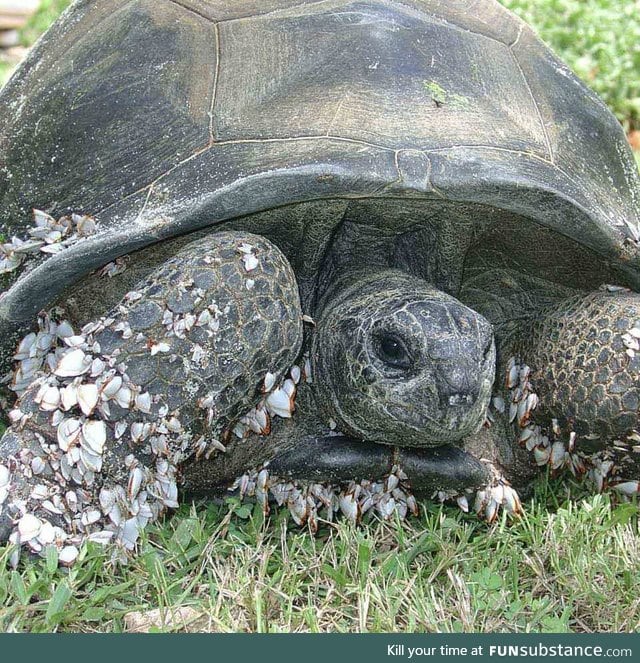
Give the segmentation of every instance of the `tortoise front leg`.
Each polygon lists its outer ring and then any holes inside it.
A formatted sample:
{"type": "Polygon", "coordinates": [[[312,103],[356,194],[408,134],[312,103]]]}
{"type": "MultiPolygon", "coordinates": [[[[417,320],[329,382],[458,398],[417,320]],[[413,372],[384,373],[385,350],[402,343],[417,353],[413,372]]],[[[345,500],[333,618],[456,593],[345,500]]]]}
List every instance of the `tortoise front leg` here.
{"type": "Polygon", "coordinates": [[[583,459],[589,454],[592,475],[601,489],[609,476],[612,483],[616,477],[619,483],[636,482],[624,487],[623,491],[637,493],[640,472],[640,295],[632,292],[603,290],[572,298],[543,312],[531,326],[525,329],[504,358],[511,357],[505,369],[508,392],[507,405],[522,444],[534,452],[538,465],[549,463],[555,471],[566,465],[578,473],[587,470],[583,459]]]}
{"type": "MultiPolygon", "coordinates": [[[[12,414],[13,424],[0,442],[0,538],[26,544],[36,553],[52,543],[65,550],[62,562],[72,559],[76,545],[87,539],[118,541],[131,549],[142,527],[177,504],[180,467],[190,458],[224,452],[225,431],[263,398],[261,388],[268,372],[276,383],[298,356],[302,342],[302,320],[297,286],[292,270],[279,250],[263,238],[245,233],[224,232],[191,243],[155,271],[104,318],[83,328],[76,336],[65,325],[55,328],[60,348],[51,351],[41,375],[27,388],[12,414]]],[[[30,336],[19,348],[18,357],[27,356],[39,339],[30,336]]],[[[266,425],[266,410],[254,415],[266,425]]]]}

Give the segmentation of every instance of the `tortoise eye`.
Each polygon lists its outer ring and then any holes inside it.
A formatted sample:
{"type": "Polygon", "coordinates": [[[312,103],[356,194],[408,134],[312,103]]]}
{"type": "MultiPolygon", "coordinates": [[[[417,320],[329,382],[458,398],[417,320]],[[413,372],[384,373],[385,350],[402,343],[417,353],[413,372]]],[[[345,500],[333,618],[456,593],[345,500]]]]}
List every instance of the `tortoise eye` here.
{"type": "Polygon", "coordinates": [[[378,336],[376,344],[376,353],[383,362],[396,368],[407,369],[411,366],[411,358],[405,344],[401,338],[395,334],[383,333],[378,336]]]}

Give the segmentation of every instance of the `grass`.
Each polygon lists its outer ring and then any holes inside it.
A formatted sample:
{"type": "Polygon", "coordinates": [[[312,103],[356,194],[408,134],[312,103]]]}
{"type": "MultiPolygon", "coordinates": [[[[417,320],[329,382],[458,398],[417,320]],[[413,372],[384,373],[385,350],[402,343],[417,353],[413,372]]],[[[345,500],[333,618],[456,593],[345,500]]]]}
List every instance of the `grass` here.
{"type": "MultiPolygon", "coordinates": [[[[29,48],[39,37],[71,2],[73,0],[41,0],[40,6],[36,13],[32,16],[20,33],[20,42],[22,47],[29,48]]],[[[19,62],[20,58],[22,54],[20,50],[7,53],[3,53],[0,48],[0,86],[8,79],[19,62]]]]}
{"type": "Polygon", "coordinates": [[[606,494],[558,503],[558,495],[582,490],[577,486],[541,480],[522,520],[509,525],[503,520],[490,528],[448,507],[425,505],[421,518],[402,524],[374,521],[358,529],[342,521],[316,538],[292,525],[281,511],[266,525],[261,515],[231,499],[223,506],[183,507],[173,519],[146,532],[139,555],[126,566],[112,567],[102,547],[84,547],[80,562],[68,572],[56,568],[55,558],[25,563],[17,570],[10,570],[0,558],[0,628],[6,631],[124,631],[142,621],[159,631],[260,632],[459,632],[463,631],[554,632],[632,631],[640,628],[640,540],[638,536],[638,505],[629,503],[614,505],[606,494]]]}
{"type": "MultiPolygon", "coordinates": [[[[263,631],[537,631],[630,631],[640,629],[640,540],[637,503],[613,504],[609,496],[589,495],[574,482],[541,478],[526,506],[526,517],[509,525],[503,520],[490,528],[450,507],[425,503],[421,517],[403,524],[372,522],[356,529],[343,522],[323,529],[318,539],[292,525],[283,513],[274,514],[266,524],[259,513],[230,499],[225,505],[184,505],[174,517],[146,531],[139,554],[126,566],[112,566],[102,547],[89,545],[82,550],[80,562],[70,571],[58,569],[55,558],[24,562],[14,571],[6,563],[11,548],[0,548],[0,629],[6,631],[121,631],[144,619],[151,630],[263,631]]],[[[633,12],[634,4],[604,0],[502,0],[504,4],[523,16],[572,68],[603,97],[627,129],[637,126],[640,112],[640,22],[633,12]]],[[[69,1],[47,0],[22,34],[28,46],[69,1]]]]}
{"type": "Polygon", "coordinates": [[[41,0],[40,6],[36,13],[32,16],[25,27],[21,30],[21,43],[27,47],[33,44],[42,33],[48,29],[52,22],[56,20],[61,13],[65,9],[71,4],[72,0],[41,0]]]}

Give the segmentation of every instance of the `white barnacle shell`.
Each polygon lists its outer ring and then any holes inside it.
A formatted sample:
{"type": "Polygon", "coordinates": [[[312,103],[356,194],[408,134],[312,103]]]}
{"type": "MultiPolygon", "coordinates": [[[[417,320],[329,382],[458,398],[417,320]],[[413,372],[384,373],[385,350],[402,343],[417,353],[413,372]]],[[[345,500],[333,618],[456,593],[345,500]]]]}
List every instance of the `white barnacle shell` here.
{"type": "Polygon", "coordinates": [[[23,257],[15,253],[11,249],[7,249],[10,245],[4,244],[0,246],[0,274],[8,273],[18,268],[23,261],[23,257]]]}
{"type": "Polygon", "coordinates": [[[177,500],[178,496],[178,491],[176,482],[173,479],[163,484],[163,496],[162,501],[164,505],[169,508],[178,508],[179,504],[177,500]]]}
{"type": "Polygon", "coordinates": [[[67,411],[74,407],[78,402],[78,384],[72,383],[61,389],[61,402],[63,410],[67,411]]]}
{"type": "Polygon", "coordinates": [[[233,434],[240,439],[244,438],[249,428],[241,419],[240,421],[236,423],[233,429],[233,434]]]}
{"type": "Polygon", "coordinates": [[[60,448],[63,452],[67,452],[71,446],[73,446],[78,443],[81,432],[81,421],[71,418],[62,421],[57,428],[57,441],[60,448]]]}
{"type": "Polygon", "coordinates": [[[205,396],[197,400],[197,404],[199,408],[204,409],[208,409],[213,405],[214,401],[214,393],[210,393],[205,396]]]}
{"type": "Polygon", "coordinates": [[[100,506],[104,514],[108,514],[116,503],[116,493],[112,490],[102,487],[99,493],[99,500],[100,506]]]}
{"type": "Polygon", "coordinates": [[[287,505],[294,521],[297,525],[302,525],[305,523],[308,516],[308,509],[306,501],[300,491],[294,488],[289,494],[287,501],[287,505]]]}
{"type": "Polygon", "coordinates": [[[563,441],[559,440],[556,440],[551,447],[550,464],[551,468],[555,470],[560,468],[565,462],[567,454],[565,446],[563,441]]]}
{"type": "Polygon", "coordinates": [[[135,400],[135,405],[136,409],[142,412],[147,414],[151,412],[151,395],[147,392],[136,395],[135,400]]]}
{"type": "Polygon", "coordinates": [[[96,221],[92,216],[84,215],[72,214],[72,220],[76,227],[77,234],[81,237],[85,237],[94,234],[96,231],[96,221]]]}
{"type": "Polygon", "coordinates": [[[501,395],[497,395],[492,398],[492,404],[494,409],[500,413],[504,413],[506,408],[504,399],[501,395]]]}
{"type": "Polygon", "coordinates": [[[45,460],[39,456],[35,456],[31,461],[31,469],[34,475],[42,474],[45,470],[47,465],[45,460]]]}
{"type": "Polygon", "coordinates": [[[296,386],[300,381],[301,377],[301,370],[299,366],[295,365],[291,367],[290,371],[290,375],[293,382],[296,386]]]}
{"type": "Polygon", "coordinates": [[[190,331],[193,327],[196,322],[196,316],[190,313],[186,313],[184,317],[184,327],[186,331],[190,331]]]}
{"type": "MultiPolygon", "coordinates": [[[[20,556],[20,551],[17,547],[10,556],[8,561],[12,568],[15,569],[17,568],[20,556]]],[[[17,530],[11,533],[9,537],[9,542],[15,546],[19,546],[20,542],[19,534],[18,534],[17,530]]]]}
{"type": "Polygon", "coordinates": [[[345,517],[351,522],[356,523],[360,516],[360,506],[352,493],[341,494],[338,501],[339,507],[345,517]]]}
{"type": "Polygon", "coordinates": [[[638,495],[640,492],[640,481],[628,481],[622,482],[612,485],[613,489],[624,494],[628,496],[638,495]]]}
{"type": "Polygon", "coordinates": [[[59,563],[63,566],[67,567],[72,565],[76,560],[79,554],[79,551],[76,546],[72,545],[63,547],[58,556],[59,563]]]}
{"type": "Polygon", "coordinates": [[[269,415],[266,409],[262,407],[255,408],[253,419],[253,423],[257,426],[257,430],[251,429],[259,434],[264,435],[269,435],[271,428],[271,423],[269,415]]]}
{"type": "Polygon", "coordinates": [[[510,389],[516,386],[519,376],[519,370],[518,366],[515,362],[515,359],[512,357],[509,362],[509,365],[507,369],[506,383],[506,387],[510,389]]]}
{"type": "MultiPolygon", "coordinates": [[[[214,439],[209,440],[209,443],[212,451],[215,450],[219,451],[222,453],[226,453],[226,447],[219,440],[214,438],[214,439]]],[[[209,453],[207,457],[209,457],[209,453]]]]}
{"type": "Polygon", "coordinates": [[[74,335],[74,330],[69,321],[65,320],[59,323],[56,328],[56,332],[55,333],[58,338],[63,339],[74,335]]]}
{"type": "Polygon", "coordinates": [[[4,488],[8,486],[11,478],[11,473],[8,467],[4,465],[0,464],[0,488],[4,488]]]}
{"type": "Polygon", "coordinates": [[[521,445],[525,445],[529,439],[533,437],[536,432],[535,427],[531,425],[527,425],[522,431],[519,436],[519,442],[521,445]]]}
{"type": "Polygon", "coordinates": [[[118,405],[124,409],[129,409],[133,401],[133,394],[130,388],[126,386],[122,386],[115,395],[115,399],[118,405]]]}
{"type": "Polygon", "coordinates": [[[20,424],[25,422],[30,415],[25,413],[19,408],[15,408],[9,411],[9,421],[13,424],[21,423],[20,424]]]}
{"type": "MultiPolygon", "coordinates": [[[[419,510],[416,498],[412,494],[407,494],[405,498],[405,503],[407,508],[412,515],[416,516],[419,514],[419,510]]],[[[464,510],[464,502],[460,501],[462,502],[458,502],[460,508],[464,510]]],[[[467,502],[467,510],[468,512],[469,506],[467,502]]]]}
{"type": "Polygon", "coordinates": [[[551,447],[536,446],[533,451],[535,461],[538,466],[542,466],[548,463],[551,455],[551,447]]]}
{"type": "Polygon", "coordinates": [[[487,490],[492,500],[495,501],[498,506],[503,504],[504,500],[505,490],[505,486],[500,483],[487,490]]]}
{"type": "MultiPolygon", "coordinates": [[[[80,459],[84,467],[90,473],[99,473],[102,467],[102,455],[95,454],[85,447],[80,450],[80,459]]],[[[86,476],[88,472],[85,472],[84,478],[87,484],[92,484],[92,479],[86,476]]]]}
{"type": "Polygon", "coordinates": [[[637,339],[640,339],[640,326],[638,326],[639,322],[636,322],[636,325],[629,330],[628,333],[633,337],[637,339]]]}
{"type": "Polygon", "coordinates": [[[132,550],[135,546],[137,540],[139,536],[139,526],[137,518],[133,517],[125,521],[120,532],[120,539],[126,549],[132,550]]]}
{"type": "Polygon", "coordinates": [[[78,509],[78,497],[75,491],[67,491],[65,495],[65,501],[70,510],[75,513],[78,509]]]}
{"type": "Polygon", "coordinates": [[[391,492],[398,487],[399,483],[398,477],[394,474],[389,474],[385,482],[385,489],[387,492],[391,492]]]}
{"type": "Polygon", "coordinates": [[[479,516],[483,511],[486,505],[487,505],[488,497],[487,491],[485,489],[477,491],[475,498],[474,505],[474,510],[479,516]]]}
{"type": "Polygon", "coordinates": [[[405,501],[399,500],[394,498],[395,500],[395,512],[398,517],[402,520],[406,518],[408,509],[405,501]]]}
{"type": "Polygon", "coordinates": [[[244,267],[247,272],[253,271],[259,265],[259,261],[256,256],[252,253],[244,253],[242,256],[242,260],[244,264],[244,267]]]}
{"type": "Polygon", "coordinates": [[[288,378],[284,382],[282,386],[283,391],[291,398],[289,399],[294,399],[296,392],[296,386],[293,380],[288,378]]]}
{"type": "Polygon", "coordinates": [[[53,514],[59,515],[63,515],[63,505],[60,505],[50,500],[47,499],[42,502],[42,507],[49,512],[53,514]]]}
{"type": "Polygon", "coordinates": [[[37,537],[41,530],[42,524],[39,518],[38,518],[32,514],[27,513],[22,516],[18,522],[17,527],[21,543],[29,541],[37,537]]]}
{"type": "Polygon", "coordinates": [[[467,498],[465,495],[461,495],[456,498],[457,503],[459,507],[463,512],[468,513],[469,511],[469,506],[467,498]]]}
{"type": "Polygon", "coordinates": [[[485,509],[485,517],[486,521],[490,524],[494,522],[498,514],[500,503],[491,497],[489,497],[488,502],[485,509]]]}
{"type": "Polygon", "coordinates": [[[60,243],[55,243],[51,244],[46,244],[40,247],[40,251],[44,253],[51,254],[56,254],[64,250],[64,245],[60,243]]]}
{"type": "Polygon", "coordinates": [[[103,452],[106,439],[106,425],[104,421],[98,420],[87,420],[82,426],[82,435],[81,446],[93,454],[100,456],[103,452]]]}
{"type": "Polygon", "coordinates": [[[167,425],[168,430],[174,433],[180,433],[182,430],[182,425],[180,421],[175,416],[170,418],[166,425],[167,425]]]}
{"type": "Polygon", "coordinates": [[[159,353],[166,353],[170,351],[171,347],[168,342],[159,342],[151,345],[150,349],[152,357],[153,356],[159,353]]]}
{"type": "Polygon", "coordinates": [[[18,361],[34,356],[36,348],[36,344],[37,334],[32,332],[23,338],[20,342],[13,357],[13,360],[18,361]]]}
{"type": "Polygon", "coordinates": [[[72,336],[66,337],[63,339],[65,344],[66,345],[71,348],[86,348],[86,339],[84,335],[74,335],[72,336]]]}
{"type": "Polygon", "coordinates": [[[269,473],[267,468],[263,467],[260,471],[257,476],[256,483],[257,487],[264,491],[268,488],[269,473]]]}
{"type": "Polygon", "coordinates": [[[50,351],[54,343],[55,339],[53,333],[40,332],[37,334],[35,346],[31,352],[31,356],[43,355],[50,351]]]}
{"type": "Polygon", "coordinates": [[[290,396],[282,387],[271,392],[267,397],[265,403],[270,414],[279,416],[285,418],[289,418],[292,416],[293,408],[292,400],[290,396]]]}
{"type": "Polygon", "coordinates": [[[120,420],[115,425],[115,439],[120,439],[123,435],[127,429],[128,425],[126,421],[120,420]]]}
{"type": "Polygon", "coordinates": [[[262,392],[266,393],[271,391],[275,385],[277,376],[273,373],[267,372],[264,378],[263,387],[262,392]]]}
{"type": "Polygon", "coordinates": [[[152,429],[152,424],[148,422],[134,422],[131,426],[131,439],[133,443],[143,442],[150,434],[152,429]]]}
{"type": "Polygon", "coordinates": [[[72,466],[79,462],[80,458],[80,447],[76,446],[72,446],[69,450],[65,456],[70,466],[72,466]]]}
{"type": "Polygon", "coordinates": [[[133,454],[129,454],[125,457],[124,461],[125,465],[129,470],[132,467],[136,466],[138,464],[138,460],[136,458],[133,454]]]}
{"type": "Polygon", "coordinates": [[[198,344],[194,344],[192,354],[192,361],[199,365],[200,365],[202,361],[206,356],[206,351],[198,344]]]}
{"type": "Polygon", "coordinates": [[[517,515],[522,513],[523,511],[520,499],[518,493],[514,489],[509,486],[504,486],[504,499],[503,501],[506,508],[510,513],[517,515]]]}
{"type": "Polygon", "coordinates": [[[163,435],[153,436],[150,440],[151,449],[154,454],[158,456],[163,455],[167,455],[169,451],[166,436],[163,435]]]}
{"type": "Polygon", "coordinates": [[[95,358],[91,365],[91,369],[90,373],[91,377],[99,377],[103,373],[106,368],[106,362],[99,358],[95,358]]]}
{"type": "Polygon", "coordinates": [[[46,411],[57,411],[61,398],[60,391],[57,387],[49,385],[43,385],[34,399],[39,405],[41,410],[46,411]]]}
{"type": "Polygon", "coordinates": [[[640,351],[640,344],[637,337],[636,337],[630,333],[626,333],[622,335],[622,339],[625,346],[630,349],[636,351],[640,351]]]}
{"type": "Polygon", "coordinates": [[[204,309],[198,316],[196,323],[195,322],[196,326],[201,326],[208,325],[212,318],[210,311],[208,309],[204,309]]]}
{"type": "Polygon", "coordinates": [[[87,536],[87,540],[91,541],[100,545],[108,545],[111,541],[115,534],[115,532],[107,530],[102,530],[97,532],[93,532],[87,536]]]}
{"type": "Polygon", "coordinates": [[[305,356],[303,367],[303,375],[306,382],[310,384],[313,383],[311,364],[310,358],[307,356],[305,356]]]}
{"type": "Polygon", "coordinates": [[[83,374],[90,369],[92,361],[91,357],[87,356],[81,349],[78,348],[64,354],[53,371],[55,375],[62,377],[75,377],[83,374]]]}
{"type": "Polygon", "coordinates": [[[100,389],[103,399],[107,400],[116,396],[116,395],[122,386],[122,377],[114,374],[107,377],[101,384],[100,389]]]}
{"type": "Polygon", "coordinates": [[[54,227],[57,223],[55,219],[52,216],[45,212],[34,208],[32,211],[33,219],[36,227],[43,228],[50,228],[54,227]]]}
{"type": "Polygon", "coordinates": [[[54,543],[56,535],[55,529],[51,523],[47,521],[43,521],[40,532],[38,536],[38,541],[41,545],[45,546],[54,543]]]}
{"type": "Polygon", "coordinates": [[[93,524],[99,521],[101,517],[100,511],[96,509],[88,509],[82,513],[81,518],[81,522],[85,527],[93,524]]]}
{"type": "Polygon", "coordinates": [[[99,394],[97,385],[93,383],[79,385],[77,388],[77,401],[83,413],[87,416],[91,415],[99,400],[99,394]]]}

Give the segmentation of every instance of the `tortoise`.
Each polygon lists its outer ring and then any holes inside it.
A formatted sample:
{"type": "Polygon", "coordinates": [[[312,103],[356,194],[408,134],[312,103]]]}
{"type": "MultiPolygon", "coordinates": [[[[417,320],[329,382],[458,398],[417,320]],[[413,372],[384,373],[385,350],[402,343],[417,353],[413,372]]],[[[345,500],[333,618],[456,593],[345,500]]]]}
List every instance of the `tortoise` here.
{"type": "Polygon", "coordinates": [[[319,504],[331,515],[336,506],[354,520],[374,504],[384,516],[416,509],[414,492],[456,499],[464,509],[476,488],[476,510],[492,520],[499,506],[518,512],[517,487],[526,486],[540,464],[590,473],[600,486],[613,482],[624,495],[638,491],[640,284],[638,176],[621,128],[604,104],[516,17],[495,1],[368,0],[79,0],[48,31],[1,93],[1,213],[4,281],[0,309],[3,366],[16,361],[11,387],[20,394],[0,446],[1,536],[38,551],[55,542],[63,563],[73,563],[81,540],[117,540],[132,548],[145,523],[178,504],[179,491],[212,496],[233,483],[268,507],[268,492],[289,506],[295,519],[316,528],[319,504]],[[326,485],[343,486],[337,498],[326,485]]]}

